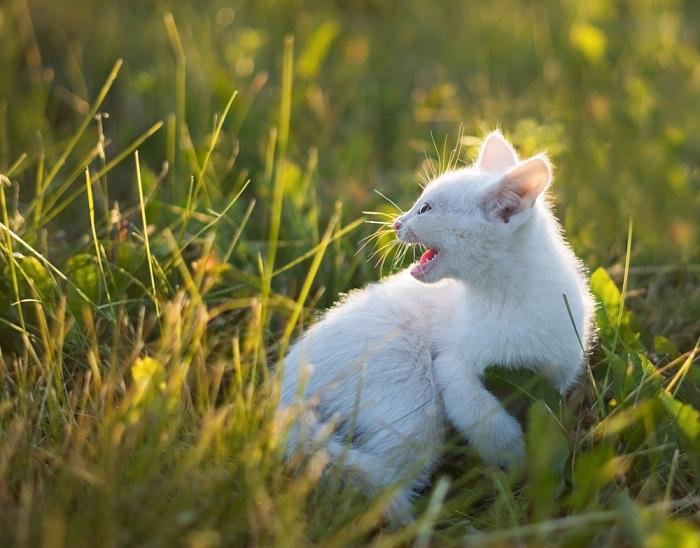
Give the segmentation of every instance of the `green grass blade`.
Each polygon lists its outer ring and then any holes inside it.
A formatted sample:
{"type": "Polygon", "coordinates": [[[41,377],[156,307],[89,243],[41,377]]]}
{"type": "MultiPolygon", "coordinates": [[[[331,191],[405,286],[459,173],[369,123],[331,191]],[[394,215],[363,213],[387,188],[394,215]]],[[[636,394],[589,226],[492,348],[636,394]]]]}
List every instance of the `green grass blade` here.
{"type": "Polygon", "coordinates": [[[94,210],[94,203],[92,189],[92,184],[88,167],[85,172],[86,189],[88,205],[88,212],[95,251],[95,254],[107,298],[111,308],[112,299],[110,293],[106,275],[102,259],[102,254],[101,249],[97,235],[94,210]]]}
{"type": "MultiPolygon", "coordinates": [[[[163,126],[163,122],[159,121],[153,125],[106,165],[96,172],[94,179],[98,180],[109,172],[117,165],[133,152],[145,141],[163,126]]],[[[43,225],[44,226],[58,215],[85,191],[83,187],[76,189],[76,190],[57,205],[60,195],[53,195],[46,207],[47,211],[51,208],[51,212],[44,216],[43,225]]],[[[95,149],[95,157],[97,154],[97,149],[95,149]]]]}
{"type": "Polygon", "coordinates": [[[105,99],[117,76],[123,63],[122,59],[118,59],[115,63],[97,97],[92,107],[84,118],[76,132],[70,140],[59,157],[57,161],[47,175],[42,185],[43,189],[48,189],[51,183],[77,144],[90,123],[94,118],[105,99]]]}
{"type": "Polygon", "coordinates": [[[160,317],[160,312],[153,270],[153,258],[151,253],[145,207],[142,181],[138,150],[136,150],[134,154],[137,183],[141,213],[141,217],[143,229],[144,241],[150,279],[152,295],[152,299],[154,303],[157,317],[160,317]]]}

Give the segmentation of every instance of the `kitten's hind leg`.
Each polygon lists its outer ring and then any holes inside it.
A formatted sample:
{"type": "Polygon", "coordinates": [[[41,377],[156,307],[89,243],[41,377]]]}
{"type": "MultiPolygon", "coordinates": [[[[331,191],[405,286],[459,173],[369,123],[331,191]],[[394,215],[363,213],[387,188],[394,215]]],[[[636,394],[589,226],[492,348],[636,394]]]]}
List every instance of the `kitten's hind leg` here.
{"type": "Polygon", "coordinates": [[[396,490],[383,511],[387,519],[394,526],[409,524],[414,521],[413,500],[414,493],[411,486],[396,480],[396,472],[391,465],[377,456],[340,442],[334,438],[330,438],[326,446],[332,462],[341,466],[345,478],[355,482],[356,486],[361,488],[369,498],[383,495],[384,490],[392,490],[393,486],[396,490]]]}
{"type": "Polygon", "coordinates": [[[327,473],[334,467],[339,471],[343,482],[351,482],[352,486],[361,490],[368,497],[382,496],[385,489],[395,491],[387,503],[384,512],[387,519],[392,525],[398,526],[413,522],[414,518],[412,498],[414,493],[409,483],[397,481],[397,474],[392,463],[388,462],[380,456],[356,447],[341,440],[333,431],[333,424],[322,422],[315,410],[308,409],[291,428],[288,436],[287,461],[295,462],[294,456],[308,457],[319,451],[326,452],[328,460],[327,473]]]}
{"type": "Polygon", "coordinates": [[[412,490],[403,487],[393,498],[385,510],[385,516],[393,525],[410,525],[415,519],[414,509],[412,500],[414,495],[412,490]]]}

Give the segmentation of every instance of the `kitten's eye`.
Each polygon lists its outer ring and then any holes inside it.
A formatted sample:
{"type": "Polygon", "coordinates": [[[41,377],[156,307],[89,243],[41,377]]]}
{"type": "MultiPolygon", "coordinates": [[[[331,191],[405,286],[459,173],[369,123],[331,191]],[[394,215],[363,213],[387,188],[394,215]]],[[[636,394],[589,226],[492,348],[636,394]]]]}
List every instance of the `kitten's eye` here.
{"type": "Polygon", "coordinates": [[[432,209],[432,207],[427,203],[426,203],[422,205],[418,211],[418,214],[421,214],[426,212],[432,209]]]}

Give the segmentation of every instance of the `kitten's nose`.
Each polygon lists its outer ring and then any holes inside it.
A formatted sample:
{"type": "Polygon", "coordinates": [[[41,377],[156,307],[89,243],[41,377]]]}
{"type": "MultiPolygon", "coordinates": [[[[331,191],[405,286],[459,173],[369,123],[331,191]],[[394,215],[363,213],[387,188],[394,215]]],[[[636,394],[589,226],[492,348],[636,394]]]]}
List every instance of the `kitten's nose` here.
{"type": "Polygon", "coordinates": [[[399,228],[400,230],[401,224],[402,224],[400,219],[398,218],[397,218],[392,225],[392,228],[396,231],[398,232],[399,228]]]}

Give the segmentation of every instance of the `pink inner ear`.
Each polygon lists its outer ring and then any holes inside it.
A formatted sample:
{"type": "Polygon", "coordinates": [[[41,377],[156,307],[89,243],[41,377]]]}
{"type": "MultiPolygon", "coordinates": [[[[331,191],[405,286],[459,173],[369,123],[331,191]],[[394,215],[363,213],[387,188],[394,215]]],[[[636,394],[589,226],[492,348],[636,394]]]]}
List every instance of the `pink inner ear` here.
{"type": "Polygon", "coordinates": [[[508,223],[510,219],[518,210],[518,208],[511,206],[506,206],[497,213],[499,217],[504,223],[508,223]]]}
{"type": "Polygon", "coordinates": [[[551,181],[551,167],[546,157],[542,153],[524,161],[515,167],[507,171],[505,179],[505,185],[522,198],[529,201],[534,201],[544,190],[551,181]]]}
{"type": "Polygon", "coordinates": [[[512,189],[504,186],[488,200],[488,210],[493,217],[498,217],[503,223],[508,223],[511,217],[521,211],[525,205],[520,195],[512,189]]]}
{"type": "Polygon", "coordinates": [[[485,202],[485,211],[493,218],[497,218],[508,224],[511,217],[528,207],[532,206],[551,180],[551,166],[544,155],[538,155],[527,160],[508,170],[502,181],[485,202]]]}
{"type": "Polygon", "coordinates": [[[487,136],[482,146],[477,164],[477,167],[484,171],[495,172],[504,172],[517,164],[518,160],[515,151],[505,138],[497,131],[487,136]]]}

